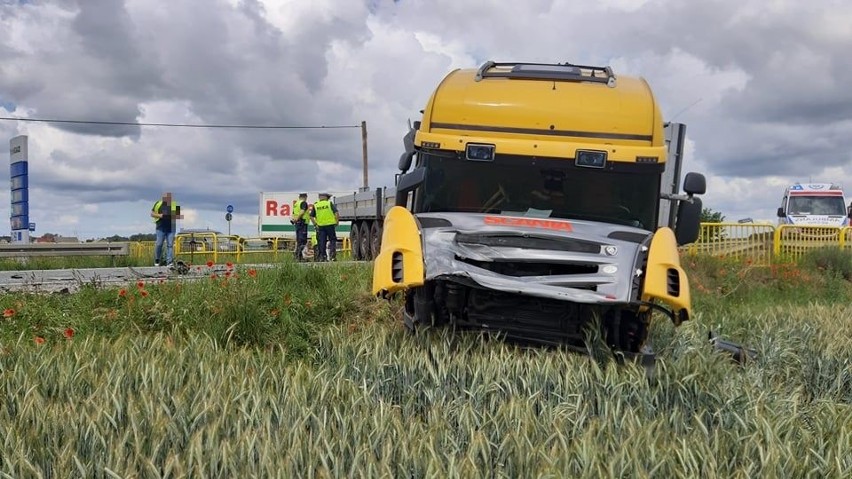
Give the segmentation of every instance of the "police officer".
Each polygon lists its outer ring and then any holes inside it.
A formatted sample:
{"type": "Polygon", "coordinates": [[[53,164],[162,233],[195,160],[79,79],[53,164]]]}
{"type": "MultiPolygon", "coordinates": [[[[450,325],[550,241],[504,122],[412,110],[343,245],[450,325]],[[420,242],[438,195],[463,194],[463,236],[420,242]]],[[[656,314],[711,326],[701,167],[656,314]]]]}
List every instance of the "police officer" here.
{"type": "Polygon", "coordinates": [[[295,257],[297,261],[304,261],[304,251],[306,247],[308,238],[308,222],[310,218],[310,213],[307,201],[307,193],[299,193],[299,199],[294,201],[290,219],[291,223],[295,225],[296,241],[296,246],[295,257]]]}
{"type": "Polygon", "coordinates": [[[319,261],[334,260],[336,255],[336,233],[335,228],[339,222],[339,215],[336,206],[329,199],[331,194],[325,193],[319,193],[319,201],[315,202],[311,214],[311,218],[317,230],[319,255],[314,260],[319,261]],[[328,241],[328,255],[326,255],[326,247],[328,241]]]}

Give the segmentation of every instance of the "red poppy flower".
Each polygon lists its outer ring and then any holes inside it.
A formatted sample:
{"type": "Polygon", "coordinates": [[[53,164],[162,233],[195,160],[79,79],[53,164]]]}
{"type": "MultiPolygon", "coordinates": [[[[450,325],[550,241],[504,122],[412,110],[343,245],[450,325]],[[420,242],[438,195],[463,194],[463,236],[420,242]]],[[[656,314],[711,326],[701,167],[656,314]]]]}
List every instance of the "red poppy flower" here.
{"type": "Polygon", "coordinates": [[[144,288],[145,284],[144,281],[138,281],[136,285],[138,286],[136,287],[140,289],[144,288]]]}
{"type": "Polygon", "coordinates": [[[63,333],[64,337],[68,339],[69,339],[73,338],[74,334],[74,330],[71,328],[66,328],[63,333]]]}
{"type": "Polygon", "coordinates": [[[233,267],[233,263],[229,262],[228,263],[227,261],[226,266],[228,269],[232,269],[233,267]]]}
{"type": "Polygon", "coordinates": [[[4,310],[3,315],[4,318],[9,318],[15,315],[15,310],[10,308],[8,308],[4,310]]]}
{"type": "Polygon", "coordinates": [[[127,295],[127,291],[123,288],[119,290],[118,295],[121,297],[125,297],[127,295]]]}
{"type": "Polygon", "coordinates": [[[230,271],[226,271],[225,273],[225,277],[227,278],[231,276],[231,272],[230,271]]]}
{"type": "Polygon", "coordinates": [[[213,261],[207,261],[206,265],[209,267],[212,267],[214,265],[213,261]]]}
{"type": "Polygon", "coordinates": [[[219,278],[218,277],[216,273],[212,273],[210,276],[210,278],[215,280],[215,279],[219,278]]]}
{"type": "Polygon", "coordinates": [[[142,297],[146,297],[150,294],[145,290],[144,289],[139,291],[142,297]]]}
{"type": "Polygon", "coordinates": [[[254,269],[249,269],[248,272],[247,272],[250,277],[256,277],[257,273],[258,272],[254,269]]]}
{"type": "Polygon", "coordinates": [[[45,343],[45,339],[43,337],[37,336],[34,339],[35,344],[40,344],[38,345],[45,343]]]}

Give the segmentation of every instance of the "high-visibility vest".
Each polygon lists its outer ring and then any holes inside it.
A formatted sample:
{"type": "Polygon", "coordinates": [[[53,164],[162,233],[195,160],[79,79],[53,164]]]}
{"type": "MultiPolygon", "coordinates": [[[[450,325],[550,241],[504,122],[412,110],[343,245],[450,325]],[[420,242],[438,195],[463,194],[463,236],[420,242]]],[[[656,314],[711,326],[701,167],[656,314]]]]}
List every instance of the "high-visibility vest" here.
{"type": "Polygon", "coordinates": [[[302,200],[294,200],[293,205],[291,216],[291,220],[297,223],[300,219],[306,222],[310,219],[309,209],[301,210],[301,206],[302,200]]]}
{"type": "Polygon", "coordinates": [[[335,215],[332,209],[332,203],[328,200],[320,200],[314,203],[315,217],[317,226],[324,226],[335,225],[337,222],[335,215]]]}
{"type": "MultiPolygon", "coordinates": [[[[173,200],[171,204],[171,211],[172,215],[177,215],[177,210],[179,206],[177,202],[173,200]]],[[[158,213],[161,206],[163,202],[162,200],[158,200],[154,205],[152,209],[152,212],[158,213]]],[[[158,218],[152,218],[155,223],[160,220],[158,218]]]]}

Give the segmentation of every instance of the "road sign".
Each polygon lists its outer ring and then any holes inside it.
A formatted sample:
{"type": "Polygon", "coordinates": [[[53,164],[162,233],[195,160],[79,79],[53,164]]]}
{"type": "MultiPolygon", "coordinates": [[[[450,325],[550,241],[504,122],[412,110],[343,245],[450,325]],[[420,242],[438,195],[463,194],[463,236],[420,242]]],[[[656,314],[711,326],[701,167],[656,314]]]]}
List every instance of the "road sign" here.
{"type": "Polygon", "coordinates": [[[235,208],[231,205],[227,205],[226,210],[228,214],[233,213],[234,209],[235,208]]]}
{"type": "Polygon", "coordinates": [[[34,232],[36,229],[36,223],[32,222],[30,223],[29,224],[29,230],[30,232],[34,232]]]}
{"type": "Polygon", "coordinates": [[[232,219],[232,213],[228,212],[225,216],[226,221],[229,221],[229,223],[232,219]]]}

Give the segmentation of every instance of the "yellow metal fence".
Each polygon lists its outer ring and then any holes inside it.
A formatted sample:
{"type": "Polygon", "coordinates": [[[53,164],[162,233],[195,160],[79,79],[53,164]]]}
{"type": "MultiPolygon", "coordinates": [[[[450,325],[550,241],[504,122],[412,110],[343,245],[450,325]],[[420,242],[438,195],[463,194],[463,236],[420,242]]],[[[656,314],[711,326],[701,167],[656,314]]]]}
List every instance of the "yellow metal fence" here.
{"type": "MultiPolygon", "coordinates": [[[[180,234],[175,235],[174,253],[176,258],[198,264],[210,261],[215,263],[224,262],[272,262],[294,258],[295,241],[291,239],[276,238],[242,237],[234,235],[226,235],[209,232],[202,233],[180,234]]],[[[142,260],[149,259],[153,262],[155,249],[155,242],[151,241],[130,243],[130,257],[142,260]]],[[[351,244],[348,237],[338,238],[337,259],[347,259],[351,257],[351,244]]],[[[312,256],[313,252],[308,250],[308,257],[312,256]]]]}
{"type": "Polygon", "coordinates": [[[811,250],[822,248],[838,248],[843,249],[852,248],[852,227],[782,225],[776,226],[769,224],[711,223],[702,223],[698,241],[680,249],[687,254],[696,255],[703,254],[726,258],[748,259],[759,265],[766,265],[776,262],[794,261],[811,250]]]}

